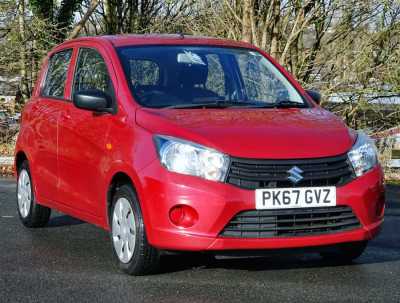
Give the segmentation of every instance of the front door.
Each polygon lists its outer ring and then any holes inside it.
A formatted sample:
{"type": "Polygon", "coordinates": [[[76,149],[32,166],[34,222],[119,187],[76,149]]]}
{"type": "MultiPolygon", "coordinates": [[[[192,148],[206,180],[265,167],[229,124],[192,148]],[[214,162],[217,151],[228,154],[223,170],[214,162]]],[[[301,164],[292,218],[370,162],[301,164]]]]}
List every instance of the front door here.
{"type": "MultiPolygon", "coordinates": [[[[59,172],[60,182],[59,191],[63,201],[60,202],[93,216],[100,216],[104,210],[105,197],[103,192],[102,179],[103,172],[106,168],[105,160],[107,155],[106,142],[109,135],[110,121],[114,116],[110,114],[101,114],[77,108],[71,103],[64,115],[61,116],[59,124],[59,172]]],[[[75,92],[84,90],[99,89],[113,97],[114,93],[107,66],[103,58],[95,48],[80,48],[77,59],[72,87],[72,97],[75,92]]]]}

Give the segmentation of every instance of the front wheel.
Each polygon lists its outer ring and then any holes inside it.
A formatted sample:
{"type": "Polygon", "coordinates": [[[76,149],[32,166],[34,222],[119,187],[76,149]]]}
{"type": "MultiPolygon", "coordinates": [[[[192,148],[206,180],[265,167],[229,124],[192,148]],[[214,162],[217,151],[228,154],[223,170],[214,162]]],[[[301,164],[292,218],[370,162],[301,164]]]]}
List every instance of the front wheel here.
{"type": "Polygon", "coordinates": [[[17,191],[17,203],[19,216],[22,223],[27,227],[32,228],[37,227],[41,227],[45,226],[48,222],[51,214],[51,209],[40,205],[36,203],[35,197],[33,189],[33,185],[29,167],[28,161],[24,161],[19,168],[18,172],[17,191]]]}
{"type": "Polygon", "coordinates": [[[340,244],[329,251],[320,252],[320,255],[325,259],[329,261],[344,263],[348,263],[361,256],[367,247],[368,241],[362,241],[360,242],[355,242],[340,244]]]}
{"type": "Polygon", "coordinates": [[[154,273],[158,267],[159,263],[159,254],[158,250],[150,245],[147,240],[143,218],[139,203],[135,193],[130,185],[123,185],[117,189],[113,198],[113,202],[111,210],[110,223],[110,233],[113,250],[114,255],[121,270],[130,275],[144,275],[154,273]]]}

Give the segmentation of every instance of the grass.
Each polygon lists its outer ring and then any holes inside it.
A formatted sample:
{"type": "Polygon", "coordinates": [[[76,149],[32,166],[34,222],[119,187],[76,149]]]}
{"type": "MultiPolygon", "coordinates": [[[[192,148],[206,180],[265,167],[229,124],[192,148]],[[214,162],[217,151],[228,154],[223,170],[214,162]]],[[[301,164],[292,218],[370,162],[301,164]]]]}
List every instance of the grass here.
{"type": "MultiPolygon", "coordinates": [[[[1,143],[0,146],[0,157],[3,156],[7,157],[9,156],[13,156],[14,150],[14,144],[10,143],[1,143]]],[[[9,165],[0,165],[0,176],[8,176],[12,175],[13,171],[13,167],[9,165]]]]}
{"type": "Polygon", "coordinates": [[[399,179],[395,180],[397,179],[388,179],[390,180],[386,180],[386,184],[391,185],[393,185],[400,186],[400,181],[399,179]]]}
{"type": "Polygon", "coordinates": [[[13,156],[14,152],[14,144],[10,143],[1,143],[0,146],[0,156],[13,156]]]}
{"type": "Polygon", "coordinates": [[[392,152],[392,159],[400,159],[400,150],[396,149],[393,149],[392,152]]]}

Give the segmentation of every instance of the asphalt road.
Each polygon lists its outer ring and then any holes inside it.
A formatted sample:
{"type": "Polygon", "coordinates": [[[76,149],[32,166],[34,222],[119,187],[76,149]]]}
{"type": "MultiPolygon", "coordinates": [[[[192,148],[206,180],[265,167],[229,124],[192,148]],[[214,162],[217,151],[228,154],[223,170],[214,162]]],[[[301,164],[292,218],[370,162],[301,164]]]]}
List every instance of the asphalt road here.
{"type": "Polygon", "coordinates": [[[169,302],[173,303],[186,302],[347,302],[400,302],[400,187],[387,187],[387,212],[383,230],[379,237],[371,242],[364,255],[351,265],[335,265],[322,261],[317,254],[281,253],[262,258],[230,259],[219,259],[209,262],[203,262],[195,258],[176,256],[169,256],[162,259],[162,273],[153,276],[141,277],[132,277],[124,275],[117,270],[111,258],[111,245],[106,232],[90,225],[60,214],[53,214],[48,227],[31,230],[23,228],[17,217],[14,194],[15,186],[12,180],[0,179],[0,302],[169,302]]]}

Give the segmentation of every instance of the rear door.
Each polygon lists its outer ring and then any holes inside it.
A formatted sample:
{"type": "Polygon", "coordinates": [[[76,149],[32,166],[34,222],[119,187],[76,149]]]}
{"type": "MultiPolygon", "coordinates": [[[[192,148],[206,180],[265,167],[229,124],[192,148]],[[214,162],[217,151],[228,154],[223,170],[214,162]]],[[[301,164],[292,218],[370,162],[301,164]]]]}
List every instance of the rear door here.
{"type": "MultiPolygon", "coordinates": [[[[110,120],[115,117],[110,114],[101,114],[76,108],[71,102],[65,114],[61,116],[59,124],[59,162],[60,190],[61,202],[90,215],[99,216],[104,213],[104,205],[100,203],[105,200],[102,184],[103,171],[106,167],[106,140],[109,134],[110,120]]],[[[105,53],[100,53],[101,49],[90,47],[80,47],[76,61],[74,77],[72,84],[71,96],[81,90],[95,89],[102,90],[114,98],[114,89],[110,76],[111,64],[107,65],[104,59],[105,53]]]]}
{"type": "Polygon", "coordinates": [[[66,49],[55,53],[49,58],[47,72],[38,97],[34,98],[31,112],[32,112],[31,124],[35,135],[33,143],[36,147],[31,149],[35,151],[32,159],[34,166],[32,170],[33,177],[37,191],[38,199],[43,203],[57,201],[58,171],[57,151],[58,135],[58,122],[62,111],[66,103],[65,94],[67,78],[73,51],[72,49],[66,49]]]}

